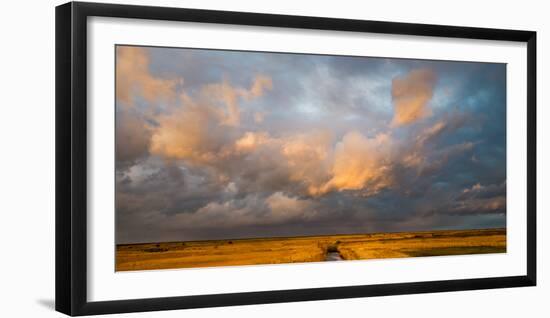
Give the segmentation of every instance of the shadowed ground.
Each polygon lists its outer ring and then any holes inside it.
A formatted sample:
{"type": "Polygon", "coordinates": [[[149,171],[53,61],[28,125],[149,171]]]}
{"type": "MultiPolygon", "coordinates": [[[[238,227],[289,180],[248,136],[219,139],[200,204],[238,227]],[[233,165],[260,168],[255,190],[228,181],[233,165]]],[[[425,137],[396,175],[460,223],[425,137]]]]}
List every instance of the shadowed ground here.
{"type": "Polygon", "coordinates": [[[496,253],[506,253],[506,229],[485,229],[483,230],[464,230],[368,234],[256,239],[202,241],[117,245],[116,254],[116,271],[181,268],[286,263],[389,258],[496,253]]]}

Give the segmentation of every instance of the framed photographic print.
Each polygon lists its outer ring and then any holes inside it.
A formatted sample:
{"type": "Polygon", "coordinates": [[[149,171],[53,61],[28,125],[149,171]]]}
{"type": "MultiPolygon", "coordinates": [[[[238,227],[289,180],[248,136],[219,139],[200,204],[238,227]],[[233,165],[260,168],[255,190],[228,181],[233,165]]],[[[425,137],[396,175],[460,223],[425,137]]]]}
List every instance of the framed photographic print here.
{"type": "Polygon", "coordinates": [[[173,8],[70,2],[56,8],[56,310],[71,315],[83,315],[467,290],[536,285],[536,32],[173,8]]]}

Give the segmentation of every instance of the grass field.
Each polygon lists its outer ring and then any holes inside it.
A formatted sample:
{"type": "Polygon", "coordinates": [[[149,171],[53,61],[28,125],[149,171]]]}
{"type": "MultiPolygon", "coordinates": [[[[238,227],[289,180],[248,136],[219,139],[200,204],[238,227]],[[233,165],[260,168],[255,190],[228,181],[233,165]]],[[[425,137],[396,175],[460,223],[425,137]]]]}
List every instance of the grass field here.
{"type": "Polygon", "coordinates": [[[220,266],[309,262],[319,262],[331,259],[353,260],[368,259],[471,254],[498,253],[506,253],[506,229],[485,229],[483,230],[463,230],[419,232],[365,234],[255,239],[179,242],[118,245],[116,246],[116,271],[123,271],[220,266]]]}

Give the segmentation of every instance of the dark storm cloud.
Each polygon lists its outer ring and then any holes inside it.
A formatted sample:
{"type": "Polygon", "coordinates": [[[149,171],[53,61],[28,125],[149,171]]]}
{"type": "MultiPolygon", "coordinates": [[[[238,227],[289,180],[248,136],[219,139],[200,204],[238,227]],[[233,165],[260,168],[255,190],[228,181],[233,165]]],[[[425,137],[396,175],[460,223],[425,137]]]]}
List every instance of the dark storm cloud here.
{"type": "Polygon", "coordinates": [[[146,157],[149,153],[150,140],[151,136],[151,131],[144,119],[141,115],[133,111],[117,111],[116,128],[116,159],[117,169],[125,168],[134,164],[140,159],[146,157]]]}
{"type": "Polygon", "coordinates": [[[501,64],[469,63],[379,58],[346,57],[183,49],[118,47],[117,55],[117,108],[116,243],[373,232],[496,227],[505,225],[506,203],[506,121],[505,66],[501,64]]]}

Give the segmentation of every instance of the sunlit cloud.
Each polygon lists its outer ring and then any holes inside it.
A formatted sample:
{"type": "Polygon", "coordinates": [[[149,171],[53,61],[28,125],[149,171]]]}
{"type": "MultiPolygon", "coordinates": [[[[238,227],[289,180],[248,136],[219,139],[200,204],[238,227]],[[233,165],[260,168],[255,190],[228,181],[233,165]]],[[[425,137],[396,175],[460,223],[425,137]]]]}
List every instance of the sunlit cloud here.
{"type": "Polygon", "coordinates": [[[200,91],[200,95],[194,98],[184,93],[180,96],[182,105],[165,114],[158,115],[155,119],[158,123],[152,134],[150,153],[170,159],[183,160],[191,164],[203,164],[223,159],[232,149],[226,148],[232,140],[230,136],[236,132],[235,128],[240,122],[240,107],[239,102],[241,98],[252,99],[260,97],[266,89],[271,88],[271,82],[267,76],[257,76],[249,89],[240,88],[232,85],[227,81],[205,85],[200,91]]]}
{"type": "Polygon", "coordinates": [[[372,195],[385,188],[390,187],[393,182],[391,170],[392,160],[392,140],[390,136],[386,134],[380,134],[373,138],[368,138],[356,131],[351,131],[345,135],[341,141],[336,146],[334,153],[334,162],[331,168],[331,176],[330,180],[318,188],[317,193],[325,193],[331,191],[354,190],[362,190],[363,195],[372,195]]]}
{"type": "Polygon", "coordinates": [[[428,69],[418,69],[410,71],[407,75],[394,78],[392,82],[392,91],[391,91],[394,108],[394,116],[392,121],[392,125],[399,126],[410,124],[424,118],[431,116],[432,112],[428,105],[428,103],[433,96],[433,92],[437,77],[433,71],[428,69]]]}
{"type": "Polygon", "coordinates": [[[149,69],[150,63],[150,57],[146,49],[137,47],[125,46],[117,46],[116,51],[116,98],[125,105],[133,106],[137,96],[141,97],[147,101],[153,103],[162,100],[172,100],[175,96],[175,89],[177,84],[183,82],[183,78],[173,79],[168,79],[162,78],[152,75],[149,69]]]}

